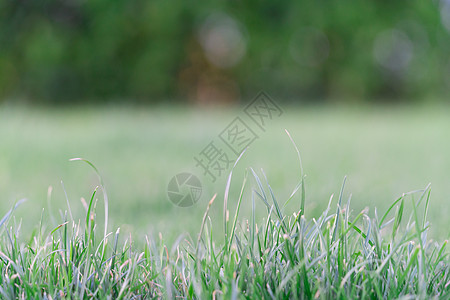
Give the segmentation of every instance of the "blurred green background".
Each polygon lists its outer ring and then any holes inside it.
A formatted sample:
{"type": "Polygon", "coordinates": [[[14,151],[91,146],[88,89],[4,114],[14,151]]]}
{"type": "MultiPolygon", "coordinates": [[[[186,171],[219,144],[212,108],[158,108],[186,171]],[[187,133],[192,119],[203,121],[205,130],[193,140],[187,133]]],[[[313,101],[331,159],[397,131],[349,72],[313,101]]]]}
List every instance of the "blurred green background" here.
{"type": "Polygon", "coordinates": [[[445,0],[426,1],[416,0],[406,2],[398,1],[229,1],[193,2],[181,0],[164,1],[160,0],[146,1],[60,0],[16,1],[0,0],[0,96],[3,101],[12,99],[35,103],[126,102],[148,103],[163,102],[238,102],[251,97],[263,87],[279,97],[279,101],[302,102],[311,101],[374,102],[446,100],[450,84],[450,3],[445,0]]]}
{"type": "MultiPolygon", "coordinates": [[[[75,216],[83,217],[82,197],[87,200],[100,181],[86,164],[67,161],[74,157],[83,157],[93,162],[101,172],[110,198],[111,218],[114,225],[138,234],[163,232],[172,238],[183,232],[194,233],[198,230],[205,207],[214,193],[219,195],[211,212],[212,220],[220,231],[226,174],[213,183],[195,165],[194,158],[238,116],[245,118],[244,107],[263,89],[285,112],[278,118],[273,119],[264,131],[256,131],[259,137],[251,146],[237,167],[232,185],[230,206],[235,205],[245,171],[252,167],[263,179],[263,169],[280,202],[284,203],[301,178],[295,151],[284,130],[288,129],[300,148],[306,173],[307,213],[317,217],[327,205],[331,193],[339,193],[344,175],[348,176],[345,199],[351,194],[356,211],[369,207],[372,215],[375,207],[383,212],[401,193],[423,188],[431,181],[433,190],[430,212],[433,235],[448,237],[450,148],[448,95],[450,88],[450,1],[296,1],[152,1],[58,0],[20,1],[0,0],[0,216],[22,197],[30,200],[17,210],[17,223],[21,218],[26,231],[34,228],[41,218],[42,207],[46,210],[45,219],[56,225],[59,213],[67,209],[64,187],[75,216]],[[198,175],[203,185],[202,196],[197,204],[188,208],[178,208],[167,200],[167,183],[178,172],[191,172],[198,175]]],[[[256,183],[251,179],[243,205],[242,216],[249,216],[251,192],[256,183]]],[[[285,208],[288,213],[299,209],[297,197],[285,208]]],[[[261,218],[265,209],[257,200],[261,218]]]]}

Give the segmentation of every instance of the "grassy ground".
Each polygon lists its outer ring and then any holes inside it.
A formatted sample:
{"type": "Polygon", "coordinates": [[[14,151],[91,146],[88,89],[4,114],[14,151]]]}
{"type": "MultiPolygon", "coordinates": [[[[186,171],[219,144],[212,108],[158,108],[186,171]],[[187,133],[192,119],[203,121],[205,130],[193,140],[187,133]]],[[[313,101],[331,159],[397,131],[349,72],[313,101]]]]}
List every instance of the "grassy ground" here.
{"type": "MultiPolygon", "coordinates": [[[[230,205],[228,196],[232,178],[231,173],[227,182],[223,204],[222,224],[208,215],[217,195],[209,201],[196,239],[183,234],[173,243],[168,244],[160,234],[158,239],[146,237],[144,242],[135,242],[130,236],[124,240],[119,229],[109,234],[107,217],[104,224],[97,224],[97,192],[104,190],[103,186],[95,190],[86,204],[86,215],[77,220],[70,209],[62,213],[59,226],[47,228],[49,220],[43,215],[36,230],[28,240],[23,240],[21,228],[12,219],[13,211],[8,212],[0,221],[0,295],[6,299],[82,299],[86,298],[105,299],[150,299],[154,298],[215,299],[319,299],[428,299],[433,298],[448,299],[450,295],[450,269],[447,242],[434,242],[428,238],[430,225],[427,218],[430,195],[429,187],[419,191],[402,195],[386,211],[371,218],[366,210],[353,214],[350,199],[344,201],[344,183],[339,194],[336,207],[332,208],[332,200],[318,218],[309,218],[306,209],[304,173],[300,174],[301,179],[291,198],[298,208],[292,216],[286,214],[269,184],[251,170],[251,174],[257,185],[248,199],[245,195],[248,176],[244,177],[236,205],[230,205]],[[250,200],[252,208],[249,217],[242,219],[241,204],[250,200]],[[265,218],[257,218],[256,201],[267,211],[265,218]],[[213,232],[223,224],[221,235],[213,232]],[[405,203],[411,203],[411,211],[405,210],[405,203]]],[[[103,194],[105,212],[108,208],[107,196],[103,194]]]]}
{"type": "Polygon", "coordinates": [[[246,297],[273,298],[396,298],[404,296],[425,299],[433,296],[448,299],[450,295],[450,273],[446,238],[449,234],[447,195],[450,143],[447,138],[450,121],[447,107],[437,108],[285,108],[285,114],[270,123],[242,157],[228,183],[226,173],[213,183],[196,168],[193,158],[237,116],[245,117],[240,109],[224,110],[103,108],[53,109],[33,109],[2,107],[0,111],[0,188],[2,192],[0,228],[0,294],[2,298],[137,298],[141,297],[228,298],[246,297]],[[167,200],[166,191],[170,177],[182,171],[198,173],[203,185],[203,196],[197,204],[189,208],[177,208],[167,200]],[[84,157],[94,162],[102,175],[106,187],[96,188],[101,180],[89,165],[79,161],[69,162],[71,157],[84,157]],[[104,219],[102,188],[109,193],[110,219],[104,219]],[[296,150],[285,131],[289,130],[302,154],[304,175],[299,165],[296,150]],[[21,197],[29,198],[12,213],[6,212],[21,197]],[[433,182],[433,193],[426,185],[433,182]],[[347,174],[346,185],[341,184],[347,174]]]}
{"type": "MultiPolygon", "coordinates": [[[[6,212],[17,199],[27,198],[28,202],[19,208],[15,215],[22,219],[24,228],[29,232],[39,221],[42,207],[54,215],[67,208],[61,181],[62,179],[75,215],[83,213],[80,197],[88,199],[99,181],[91,169],[82,164],[67,161],[73,157],[84,157],[95,163],[102,174],[110,197],[111,222],[126,231],[140,234],[161,232],[173,239],[182,232],[196,233],[207,203],[214,193],[218,193],[218,198],[223,199],[226,174],[213,183],[196,168],[193,158],[237,116],[245,117],[241,109],[201,110],[182,108],[139,109],[115,107],[97,109],[92,107],[69,109],[0,107],[0,189],[2,193],[0,211],[6,212]],[[197,205],[189,208],[177,208],[167,200],[166,191],[170,177],[182,171],[197,173],[204,186],[202,197],[197,205]],[[54,187],[49,206],[47,199],[49,185],[54,187]]],[[[302,154],[306,179],[307,211],[317,218],[326,206],[332,193],[338,193],[344,176],[348,177],[345,192],[347,198],[351,192],[353,207],[357,211],[369,206],[372,216],[374,206],[383,211],[403,192],[424,188],[428,183],[432,182],[432,200],[428,214],[433,222],[432,235],[447,239],[449,232],[449,222],[447,217],[450,212],[448,188],[450,164],[450,151],[448,107],[432,108],[379,107],[375,108],[284,108],[285,113],[267,126],[266,132],[258,131],[260,138],[251,145],[235,171],[237,185],[232,185],[230,201],[235,201],[246,168],[251,167],[261,176],[263,167],[269,181],[283,204],[299,181],[299,168],[295,163],[296,153],[283,129],[289,129],[302,154]]],[[[221,214],[221,205],[211,207],[211,216],[218,219],[221,214]]],[[[246,200],[242,205],[242,212],[248,215],[252,204],[246,200]]],[[[265,208],[258,204],[256,208],[257,214],[263,215],[265,208]]],[[[287,206],[286,212],[293,212],[295,207],[287,206]]]]}

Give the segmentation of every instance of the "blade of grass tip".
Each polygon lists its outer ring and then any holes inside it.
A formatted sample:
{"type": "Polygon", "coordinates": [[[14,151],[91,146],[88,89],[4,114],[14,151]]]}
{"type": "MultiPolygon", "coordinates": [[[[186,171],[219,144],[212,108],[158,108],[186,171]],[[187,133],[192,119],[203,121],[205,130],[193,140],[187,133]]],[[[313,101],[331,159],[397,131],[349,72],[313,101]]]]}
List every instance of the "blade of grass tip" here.
{"type": "MultiPolygon", "coordinates": [[[[343,232],[341,236],[345,235],[346,234],[352,229],[356,231],[364,240],[365,238],[365,243],[369,243],[372,248],[374,245],[374,244],[371,240],[366,237],[368,237],[360,228],[356,226],[357,221],[364,215],[364,212],[362,212],[358,214],[352,222],[349,221],[348,224],[348,228],[343,232]]],[[[370,222],[369,225],[370,227],[370,222]]]]}
{"type": "Polygon", "coordinates": [[[425,205],[423,220],[422,228],[424,228],[426,223],[428,210],[430,197],[431,191],[431,189],[428,190],[427,199],[425,205]]]}
{"type": "Polygon", "coordinates": [[[268,214],[266,222],[264,238],[264,247],[267,248],[267,244],[270,232],[269,231],[271,223],[271,217],[273,209],[273,207],[272,205],[268,214]]]}
{"type": "Polygon", "coordinates": [[[369,221],[368,223],[368,227],[364,243],[366,248],[368,248],[368,246],[366,245],[368,245],[370,240],[370,236],[372,224],[373,223],[369,221]]]}
{"type": "Polygon", "coordinates": [[[431,187],[431,183],[429,183],[422,192],[421,196],[420,197],[418,202],[417,203],[417,207],[419,206],[422,201],[425,197],[425,196],[430,189],[431,187]]]}
{"type": "Polygon", "coordinates": [[[401,203],[396,215],[395,220],[393,227],[392,234],[392,240],[394,240],[398,229],[400,225],[402,219],[404,207],[404,203],[403,198],[401,202],[401,203]]]}
{"type": "Polygon", "coordinates": [[[287,206],[298,191],[302,185],[301,180],[296,186],[286,202],[284,203],[283,208],[283,209],[287,207],[287,206]]]}
{"type": "Polygon", "coordinates": [[[52,235],[58,230],[69,223],[68,221],[65,222],[59,225],[50,232],[50,235],[52,235]]]}
{"type": "Polygon", "coordinates": [[[306,199],[305,190],[305,186],[304,177],[302,177],[301,182],[302,193],[301,194],[301,200],[300,213],[302,217],[305,213],[304,211],[305,209],[305,205],[306,199]]]}
{"type": "Polygon", "coordinates": [[[210,201],[209,202],[207,208],[203,217],[203,218],[200,230],[197,241],[196,253],[196,257],[198,254],[201,237],[203,233],[203,231],[208,214],[211,206],[215,199],[217,195],[218,194],[214,194],[214,195],[210,201]]]}
{"type": "Polygon", "coordinates": [[[434,269],[436,269],[437,266],[441,260],[442,254],[443,256],[444,250],[445,248],[448,243],[448,241],[444,241],[444,242],[441,247],[435,260],[435,262],[433,268],[434,269]]]}
{"type": "Polygon", "coordinates": [[[52,224],[56,224],[57,223],[55,219],[54,214],[52,210],[52,206],[51,203],[53,187],[51,186],[49,186],[47,192],[47,206],[49,214],[52,224]]]}
{"type": "Polygon", "coordinates": [[[2,228],[4,224],[6,224],[13,212],[22,204],[28,200],[24,198],[25,199],[21,199],[16,202],[15,203],[12,208],[8,211],[0,221],[0,228],[2,228]]]}
{"type": "Polygon", "coordinates": [[[272,189],[269,183],[266,175],[262,168],[261,171],[266,181],[266,183],[269,189],[276,211],[280,221],[282,224],[285,230],[285,233],[289,232],[288,231],[288,227],[285,222],[284,218],[279,206],[272,189]]]}
{"type": "Polygon", "coordinates": [[[248,147],[244,149],[236,160],[229,174],[224,194],[224,206],[223,210],[224,228],[225,249],[227,249],[228,237],[228,203],[229,193],[233,171],[239,161],[248,148],[248,147]]]}
{"type": "Polygon", "coordinates": [[[384,222],[384,221],[388,215],[390,211],[394,208],[396,204],[404,199],[404,198],[406,194],[402,194],[402,196],[401,196],[395,200],[391,206],[390,206],[381,219],[379,224],[379,228],[380,230],[382,226],[384,222]]]}
{"type": "Polygon", "coordinates": [[[238,215],[239,213],[242,200],[244,191],[246,184],[248,173],[246,169],[243,182],[241,189],[235,214],[232,226],[232,232],[231,230],[230,240],[228,246],[228,252],[230,251],[232,242],[235,232],[237,221],[238,215]]]}
{"type": "Polygon", "coordinates": [[[258,176],[255,171],[251,168],[250,167],[251,173],[252,171],[254,177],[261,192],[261,194],[257,193],[259,194],[261,199],[262,199],[265,204],[266,202],[267,207],[270,207],[269,203],[268,205],[267,197],[261,182],[258,176]]]}
{"type": "Polygon", "coordinates": [[[45,209],[43,208],[41,212],[41,216],[39,224],[39,228],[37,240],[37,244],[35,245],[41,245],[42,232],[43,226],[44,215],[45,209]]]}
{"type": "Polygon", "coordinates": [[[336,215],[334,227],[334,230],[332,238],[332,242],[334,242],[337,235],[337,233],[339,222],[340,211],[342,200],[343,194],[347,176],[345,176],[342,184],[338,202],[336,215]]]}
{"type": "Polygon", "coordinates": [[[290,139],[297,153],[298,158],[300,166],[301,173],[301,177],[303,177],[304,172],[303,171],[302,161],[301,157],[300,152],[296,144],[291,135],[287,129],[285,129],[285,131],[290,139]]]}
{"type": "Polygon", "coordinates": [[[70,217],[72,221],[74,221],[71,209],[70,202],[68,198],[68,197],[65,187],[63,183],[63,181],[61,181],[61,185],[63,189],[65,196],[66,201],[69,212],[70,217]]]}
{"type": "Polygon", "coordinates": [[[96,193],[98,189],[98,185],[94,190],[94,191],[91,197],[89,205],[87,210],[86,221],[86,230],[90,230],[90,222],[92,206],[95,198],[96,193]]]}
{"type": "Polygon", "coordinates": [[[101,185],[103,185],[103,181],[99,171],[95,166],[95,165],[88,160],[87,160],[83,158],[71,158],[73,159],[69,159],[69,161],[82,161],[86,163],[92,167],[98,176],[100,181],[101,185]]]}
{"type": "MultiPolygon", "coordinates": [[[[352,197],[352,194],[350,194],[348,198],[347,203],[345,210],[344,216],[343,227],[342,231],[347,231],[348,227],[350,211],[350,205],[352,197]]],[[[346,235],[341,235],[343,236],[344,250],[344,257],[347,257],[348,246],[347,248],[348,242],[349,237],[346,235]]]]}
{"type": "Polygon", "coordinates": [[[266,206],[268,213],[270,210],[273,206],[274,205],[270,205],[267,201],[259,192],[254,189],[252,191],[261,199],[266,206]]]}
{"type": "MultiPolygon", "coordinates": [[[[101,185],[101,189],[103,194],[105,210],[105,216],[104,233],[104,237],[108,236],[107,235],[108,228],[109,210],[109,202],[106,190],[104,186],[103,180],[100,174],[100,173],[93,163],[83,158],[71,158],[73,159],[69,159],[69,161],[82,161],[88,164],[96,173],[99,179],[101,185]]],[[[106,242],[103,246],[103,250],[102,257],[103,257],[106,250],[106,242]]]]}
{"type": "Polygon", "coordinates": [[[285,131],[292,143],[296,151],[299,162],[300,169],[301,173],[301,182],[302,190],[300,208],[300,216],[303,215],[304,215],[305,199],[305,195],[304,178],[304,174],[301,156],[300,152],[296,144],[291,135],[287,129],[285,129],[285,131]]]}

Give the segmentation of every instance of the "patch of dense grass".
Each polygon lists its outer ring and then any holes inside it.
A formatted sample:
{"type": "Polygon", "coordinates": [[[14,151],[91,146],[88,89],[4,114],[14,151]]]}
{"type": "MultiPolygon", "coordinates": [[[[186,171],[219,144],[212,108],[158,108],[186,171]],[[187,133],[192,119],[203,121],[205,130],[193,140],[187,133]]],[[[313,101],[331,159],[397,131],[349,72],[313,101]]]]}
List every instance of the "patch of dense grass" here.
{"type": "Polygon", "coordinates": [[[97,196],[102,193],[107,216],[108,200],[102,184],[92,192],[90,200],[85,202],[86,216],[81,220],[74,220],[68,201],[68,210],[61,214],[60,224],[54,228],[46,228],[47,220],[42,217],[38,228],[30,238],[21,237],[20,225],[14,222],[12,209],[0,222],[0,294],[4,299],[25,298],[55,299],[64,298],[150,298],[154,297],[199,299],[218,298],[231,299],[244,298],[395,298],[406,296],[422,298],[434,297],[450,298],[450,267],[446,242],[437,243],[426,238],[430,227],[427,218],[430,192],[429,188],[400,196],[384,214],[370,217],[365,209],[355,215],[350,208],[350,198],[344,199],[344,184],[337,200],[337,208],[332,208],[332,196],[327,207],[317,219],[308,217],[305,207],[304,173],[287,202],[298,201],[298,210],[292,214],[286,214],[285,207],[276,197],[264,174],[250,169],[250,176],[245,175],[235,209],[229,207],[229,192],[232,181],[232,171],[229,176],[224,194],[222,223],[210,218],[208,212],[218,201],[215,196],[209,202],[197,237],[181,236],[173,245],[166,245],[163,238],[146,238],[144,242],[136,242],[129,238],[122,240],[119,228],[113,233],[108,233],[108,217],[103,224],[97,224],[97,196]],[[246,189],[250,189],[249,177],[254,179],[255,185],[251,194],[252,212],[248,219],[241,221],[240,209],[246,189]],[[255,206],[257,201],[263,204],[267,212],[266,219],[257,220],[255,206]],[[215,236],[211,228],[223,225],[223,236],[215,236]],[[412,208],[409,216],[404,208],[409,201],[412,208]]]}

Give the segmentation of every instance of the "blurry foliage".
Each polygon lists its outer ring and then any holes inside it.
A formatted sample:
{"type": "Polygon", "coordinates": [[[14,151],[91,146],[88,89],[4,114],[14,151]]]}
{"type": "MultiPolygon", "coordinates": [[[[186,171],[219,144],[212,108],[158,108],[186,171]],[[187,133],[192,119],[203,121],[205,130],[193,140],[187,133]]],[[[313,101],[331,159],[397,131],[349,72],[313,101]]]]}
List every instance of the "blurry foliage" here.
{"type": "Polygon", "coordinates": [[[194,101],[234,101],[242,95],[253,95],[257,90],[265,89],[281,98],[364,100],[371,99],[422,99],[430,96],[443,97],[450,87],[450,33],[443,25],[450,17],[448,1],[375,1],[369,2],[345,1],[218,1],[207,3],[178,0],[129,1],[83,0],[0,0],[0,99],[23,98],[39,102],[122,101],[153,102],[171,99],[190,99],[194,101]],[[225,48],[236,39],[245,39],[244,55],[236,64],[226,67],[212,63],[205,51],[216,51],[216,59],[233,54],[234,48],[222,51],[217,47],[205,50],[212,42],[222,42],[225,48]],[[225,26],[213,32],[215,36],[203,38],[199,35],[208,32],[204,21],[218,13],[227,16],[221,24],[225,26]]]}

